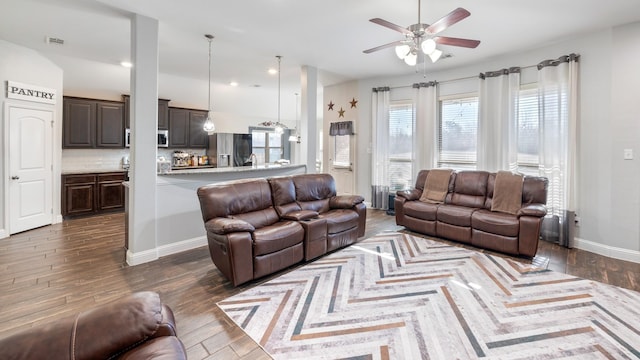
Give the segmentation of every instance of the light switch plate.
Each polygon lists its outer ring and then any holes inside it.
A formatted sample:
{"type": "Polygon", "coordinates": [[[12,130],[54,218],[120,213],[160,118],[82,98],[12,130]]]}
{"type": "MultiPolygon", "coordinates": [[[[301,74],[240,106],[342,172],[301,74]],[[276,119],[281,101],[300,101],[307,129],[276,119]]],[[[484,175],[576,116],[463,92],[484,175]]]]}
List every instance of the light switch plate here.
{"type": "Polygon", "coordinates": [[[633,149],[624,149],[624,159],[627,160],[632,160],[633,158],[633,149]]]}

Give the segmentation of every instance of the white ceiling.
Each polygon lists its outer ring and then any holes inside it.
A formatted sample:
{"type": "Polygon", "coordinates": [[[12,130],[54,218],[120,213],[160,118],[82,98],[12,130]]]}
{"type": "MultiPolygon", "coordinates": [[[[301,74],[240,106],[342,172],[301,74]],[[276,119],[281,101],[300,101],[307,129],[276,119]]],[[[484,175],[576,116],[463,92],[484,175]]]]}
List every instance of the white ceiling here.
{"type": "MultiPolygon", "coordinates": [[[[276,65],[275,55],[282,55],[282,81],[299,82],[300,65],[318,67],[323,86],[352,79],[411,74],[416,70],[397,59],[392,48],[365,55],[362,50],[404,38],[400,33],[369,22],[370,18],[379,17],[404,27],[417,22],[418,0],[181,0],[0,0],[0,38],[55,56],[66,56],[113,64],[129,58],[130,46],[130,15],[136,13],[159,20],[160,73],[206,80],[208,44],[203,34],[213,34],[213,81],[223,84],[236,80],[242,86],[275,86],[274,79],[265,70],[276,65]],[[47,36],[65,39],[63,46],[44,43],[47,36]]],[[[432,23],[459,6],[471,11],[471,16],[445,30],[441,35],[482,40],[477,49],[441,46],[441,50],[454,56],[427,67],[435,71],[498,57],[503,54],[540,47],[597,30],[640,20],[640,0],[543,0],[533,1],[511,0],[458,1],[422,0],[422,23],[432,23]]]]}

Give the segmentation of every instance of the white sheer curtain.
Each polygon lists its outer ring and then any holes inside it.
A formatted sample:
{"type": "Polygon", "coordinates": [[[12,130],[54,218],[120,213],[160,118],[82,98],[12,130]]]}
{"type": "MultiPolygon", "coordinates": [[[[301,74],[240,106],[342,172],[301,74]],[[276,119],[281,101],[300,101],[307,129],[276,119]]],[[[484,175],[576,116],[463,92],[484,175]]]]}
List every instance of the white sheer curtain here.
{"type": "Polygon", "coordinates": [[[371,198],[372,208],[388,210],[389,186],[389,176],[387,167],[388,161],[388,155],[389,103],[389,93],[390,89],[386,87],[373,88],[372,97],[372,174],[372,200],[371,198]]]}
{"type": "Polygon", "coordinates": [[[431,169],[437,167],[437,156],[438,142],[437,138],[438,120],[438,86],[437,82],[428,82],[426,83],[418,83],[413,85],[415,94],[416,112],[415,131],[413,139],[414,159],[413,174],[412,178],[416,179],[419,171],[423,169],[431,169]]]}
{"type": "MultiPolygon", "coordinates": [[[[549,181],[547,204],[548,215],[558,216],[561,230],[567,228],[564,223],[569,212],[574,213],[577,206],[575,194],[577,137],[576,132],[578,109],[578,55],[572,54],[552,60],[547,60],[538,64],[538,74],[539,128],[539,165],[541,175],[547,177],[549,181]]],[[[560,245],[571,246],[572,239],[563,237],[565,231],[560,231],[559,236],[560,245]]]]}
{"type": "Polygon", "coordinates": [[[519,92],[520,88],[520,67],[512,67],[512,68],[480,74],[478,121],[477,169],[494,172],[501,170],[517,171],[517,158],[518,148],[517,141],[519,92]]]}

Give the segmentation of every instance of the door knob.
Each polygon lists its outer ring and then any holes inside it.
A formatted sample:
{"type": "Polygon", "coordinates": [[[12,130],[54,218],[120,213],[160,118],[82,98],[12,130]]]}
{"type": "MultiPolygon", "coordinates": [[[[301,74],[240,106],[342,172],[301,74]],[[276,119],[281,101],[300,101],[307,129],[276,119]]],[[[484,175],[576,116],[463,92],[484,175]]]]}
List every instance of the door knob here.
{"type": "Polygon", "coordinates": [[[11,179],[13,180],[17,180],[21,178],[18,176],[12,176],[11,179]]]}

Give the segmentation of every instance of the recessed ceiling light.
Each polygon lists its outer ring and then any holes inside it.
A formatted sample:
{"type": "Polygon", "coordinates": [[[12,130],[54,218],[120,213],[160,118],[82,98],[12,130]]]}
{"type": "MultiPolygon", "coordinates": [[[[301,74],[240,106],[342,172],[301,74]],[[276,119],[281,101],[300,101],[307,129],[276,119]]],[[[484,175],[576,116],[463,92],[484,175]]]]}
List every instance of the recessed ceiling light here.
{"type": "Polygon", "coordinates": [[[121,64],[121,66],[128,68],[130,68],[134,65],[130,62],[126,61],[123,61],[119,64],[121,64]]]}
{"type": "Polygon", "coordinates": [[[233,81],[228,85],[235,87],[237,87],[239,85],[238,82],[233,81]]]}

